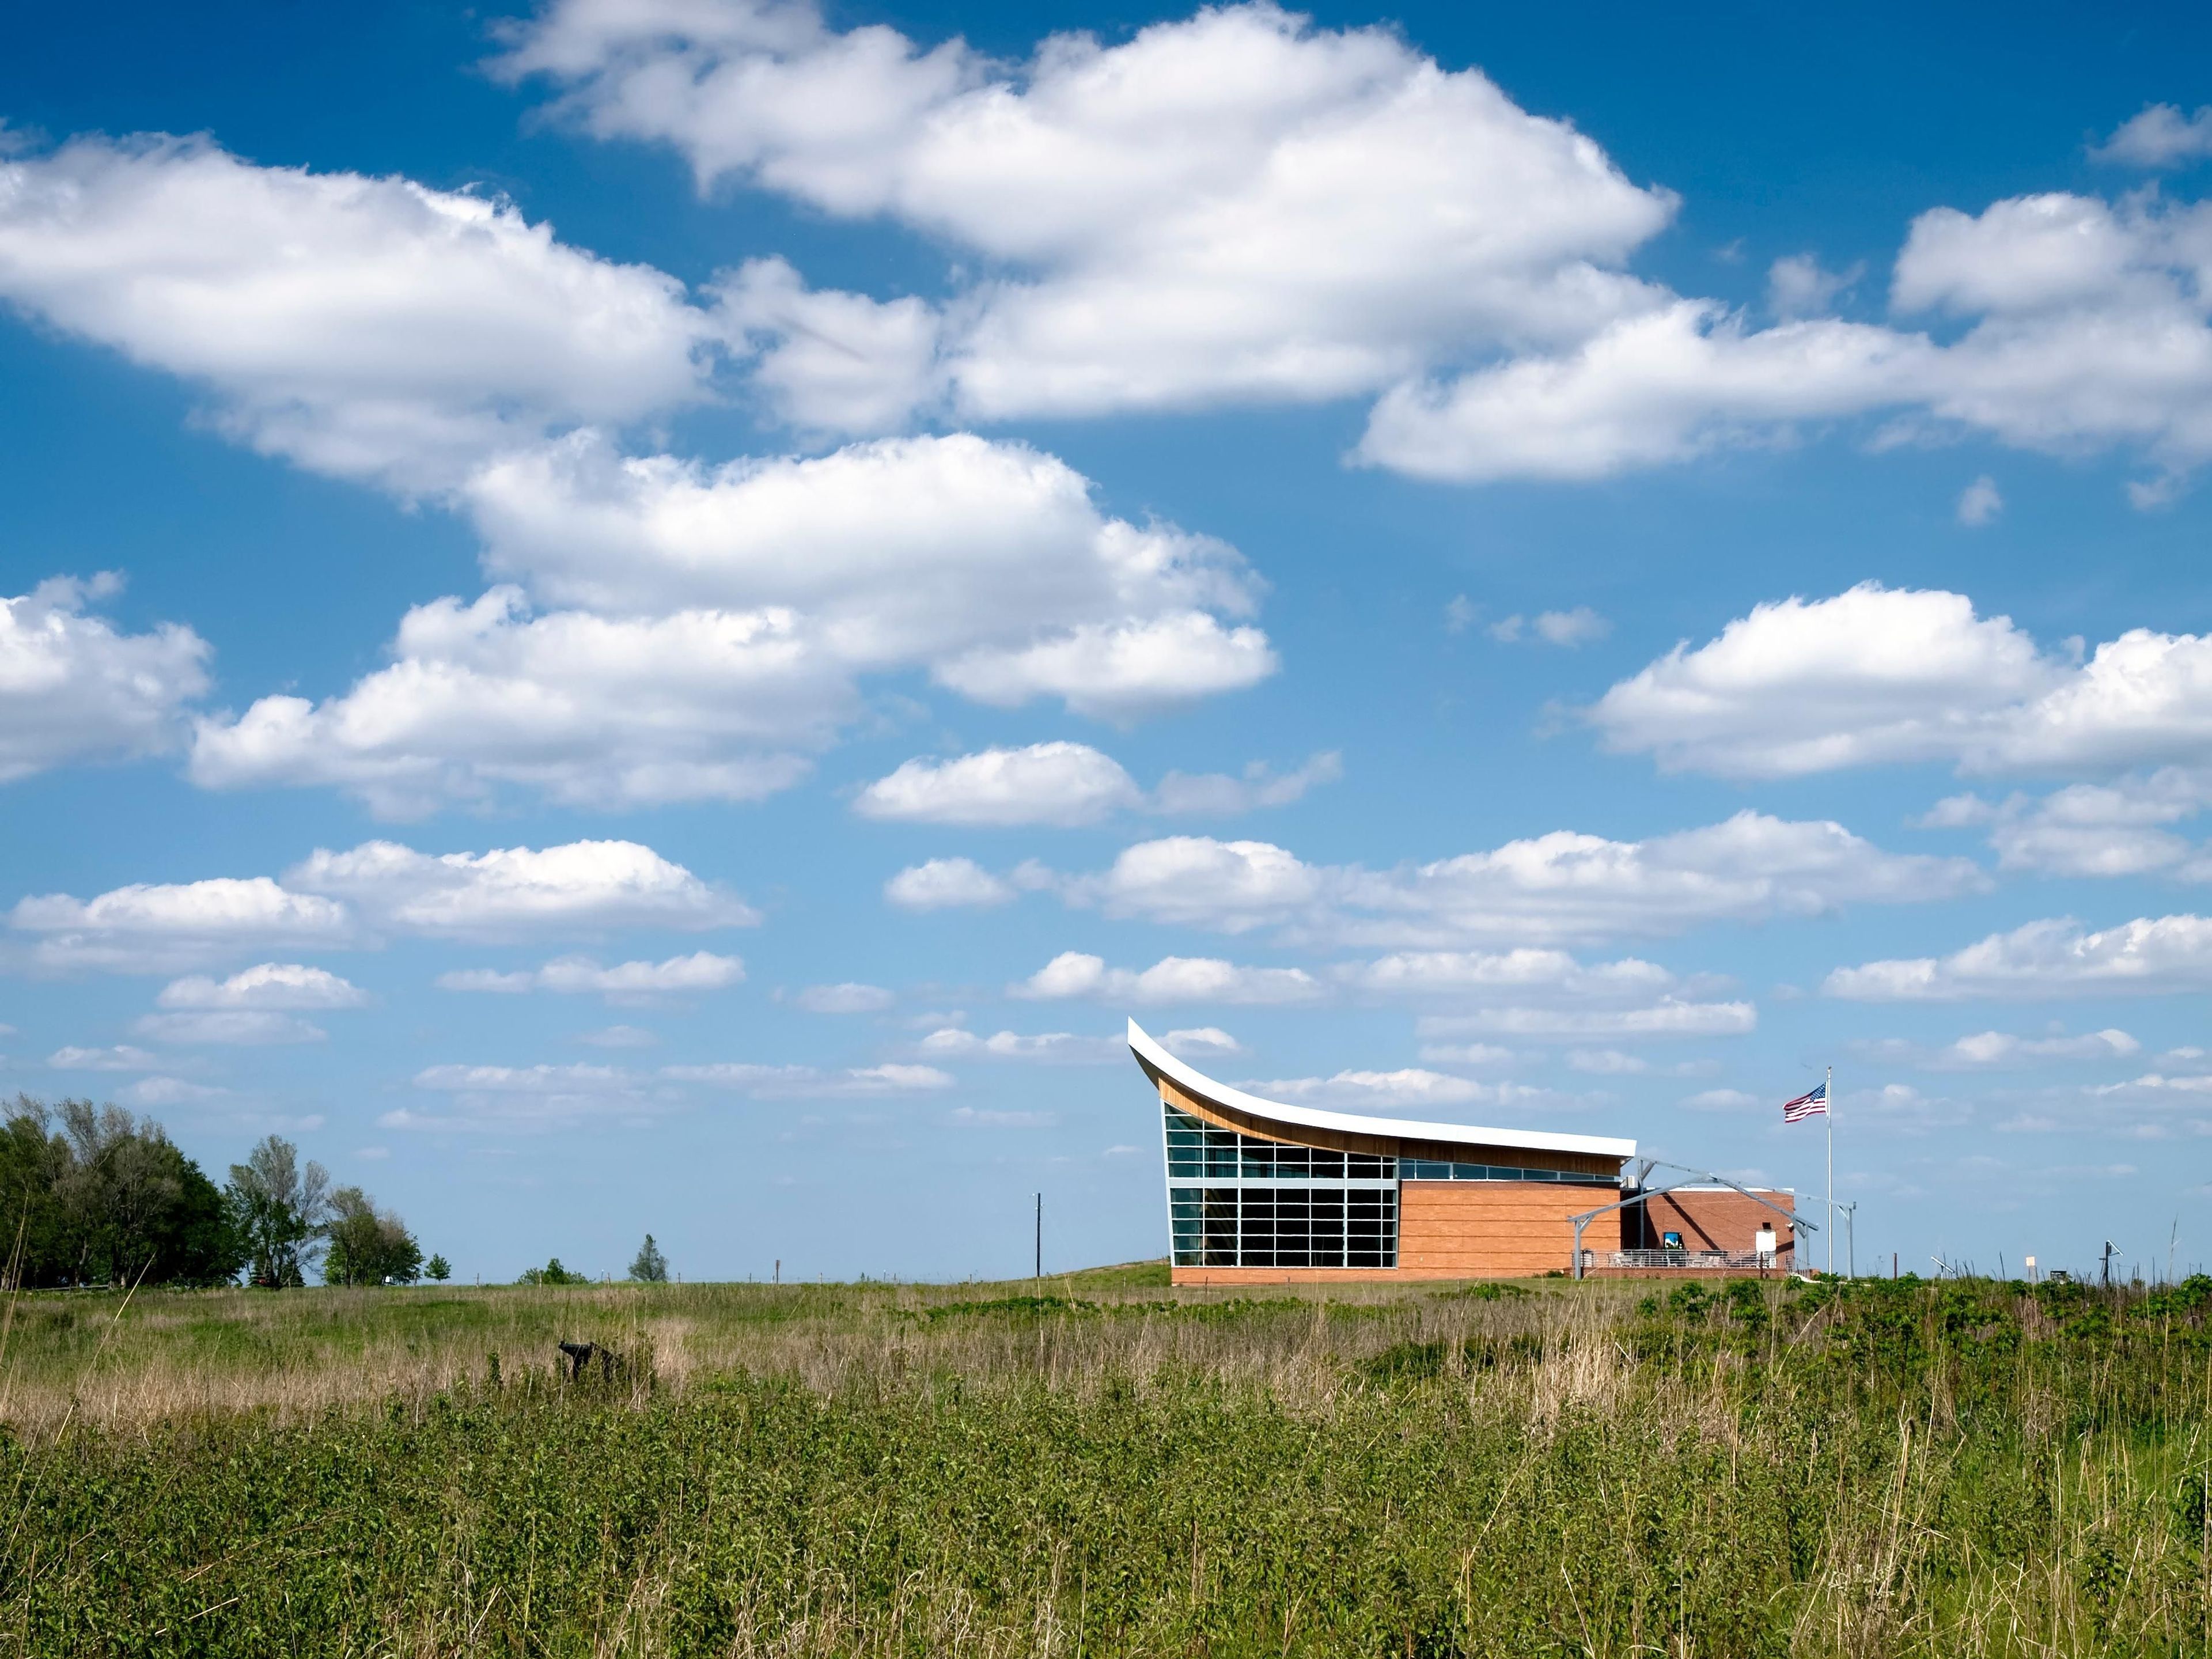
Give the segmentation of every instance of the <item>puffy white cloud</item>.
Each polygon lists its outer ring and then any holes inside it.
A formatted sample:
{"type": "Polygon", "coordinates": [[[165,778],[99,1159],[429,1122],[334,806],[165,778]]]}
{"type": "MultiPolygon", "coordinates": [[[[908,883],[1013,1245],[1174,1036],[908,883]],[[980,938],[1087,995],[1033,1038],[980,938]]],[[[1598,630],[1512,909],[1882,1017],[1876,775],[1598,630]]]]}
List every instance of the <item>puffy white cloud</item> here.
{"type": "Polygon", "coordinates": [[[1741,777],[1791,776],[1881,762],[1948,761],[1966,772],[2069,769],[2109,774],[2141,765],[2212,762],[2212,637],[2132,629],[2097,646],[2085,661],[2045,653],[2008,617],[1978,617],[1966,596],[1942,591],[1887,589],[1869,581],[1828,599],[1766,602],[1694,650],[1686,642],[1609,690],[1588,713],[1611,750],[1653,752],[1662,767],[1741,777]]]}
{"type": "Polygon", "coordinates": [[[1292,804],[1316,784],[1336,781],[1343,774],[1340,755],[1320,753],[1291,773],[1275,775],[1263,762],[1250,763],[1241,775],[1167,773],[1149,797],[1116,761],[1088,745],[1062,740],[1015,749],[994,748],[945,761],[915,758],[864,789],[855,799],[855,811],[874,818],[959,824],[1073,826],[1094,823],[1120,810],[1144,810],[1167,815],[1233,816],[1256,809],[1292,804]]]}
{"type": "Polygon", "coordinates": [[[447,487],[482,456],[575,424],[628,422],[701,397],[708,344],[720,325],[685,301],[680,283],[649,267],[616,264],[562,245],[508,204],[479,195],[434,191],[404,179],[252,166],[200,139],[78,139],[53,152],[0,160],[0,297],[52,326],[204,387],[219,424],[246,442],[324,471],[420,488],[447,487]]]}
{"type": "Polygon", "coordinates": [[[1829,419],[1904,401],[1923,380],[1933,349],[1923,337],[1830,319],[1787,322],[1755,332],[1716,301],[1677,300],[1614,322],[1572,350],[1559,356],[1525,356],[1449,380],[1419,380],[1395,386],[1377,402],[1355,453],[1363,461],[1418,477],[1468,483],[1518,477],[1579,482],[1686,460],[1729,446],[1769,442],[1791,422],[1829,419]]]}
{"type": "Polygon", "coordinates": [[[2074,784],[2037,799],[2018,793],[1995,805],[1970,793],[1941,800],[1923,822],[1933,828],[1985,826],[2002,868],[2072,877],[2118,877],[2162,874],[2190,882],[2212,878],[2212,856],[2166,826],[2197,815],[2211,792],[2203,774],[2169,767],[2149,775],[2121,778],[2110,785],[2074,784]]]}
{"type": "Polygon", "coordinates": [[[1231,1054],[1243,1052],[1243,1047],[1233,1036],[1218,1027],[1206,1026],[1169,1030],[1161,1040],[1164,1045],[1176,1054],[1231,1054]]]}
{"type": "Polygon", "coordinates": [[[479,468],[465,491],[497,585],[471,603],[447,596],[408,612],[385,666],[322,703],[283,695],[197,726],[191,775],[209,787],[296,783],[344,787],[392,817],[518,788],[583,806],[757,797],[789,786],[865,708],[864,678],[920,670],[960,695],[1002,707],[1054,695],[1078,712],[1121,720],[1258,682],[1277,666],[1263,632],[1233,622],[1255,607],[1260,586],[1232,548],[1163,524],[1139,526],[1100,514],[1082,477],[1051,456],[967,434],[888,440],[818,457],[739,461],[715,470],[668,457],[624,458],[594,434],[580,434],[479,468]]]}
{"type": "Polygon", "coordinates": [[[1981,527],[1992,522],[2002,513],[2003,498],[1994,480],[1985,474],[1978,477],[1962,491],[1956,505],[1955,515],[1959,523],[1970,527],[1981,527]]]}
{"type": "Polygon", "coordinates": [[[693,799],[751,800],[789,787],[808,774],[810,761],[781,747],[796,740],[822,742],[857,706],[852,688],[805,651],[789,615],[691,611],[659,617],[609,617],[576,611],[533,616],[518,589],[498,586],[468,605],[447,598],[409,611],[393,647],[394,662],[321,704],[289,695],[263,697],[236,719],[204,718],[196,727],[191,761],[192,780],[208,788],[325,785],[349,790],[386,818],[419,817],[450,801],[489,801],[505,786],[569,805],[602,808],[693,799]]]}
{"type": "Polygon", "coordinates": [[[884,884],[885,899],[902,908],[921,911],[963,907],[993,906],[1010,902],[1016,895],[1016,887],[986,871],[970,859],[957,857],[934,860],[902,870],[884,884]]]}
{"type": "Polygon", "coordinates": [[[1358,1109],[1393,1107],[1415,1108],[1469,1104],[1513,1105],[1548,1097],[1544,1091],[1521,1085],[1485,1083],[1416,1067],[1389,1071],[1345,1070],[1330,1076],[1249,1081],[1238,1086],[1261,1097],[1298,1103],[1345,1105],[1358,1109]]]}
{"type": "Polygon", "coordinates": [[[329,895],[352,903],[374,922],[408,933],[434,937],[494,939],[548,933],[600,932],[635,927],[699,930],[754,925],[759,915],[734,896],[637,842],[587,840],[538,849],[514,848],[474,854],[428,854],[389,841],[374,841],[342,853],[320,848],[284,874],[285,886],[307,895],[329,895]]]}
{"type": "Polygon", "coordinates": [[[1957,757],[1971,745],[1984,744],[2007,713],[2048,695],[2063,673],[2009,617],[1979,618],[1966,596],[1941,591],[1894,590],[1869,581],[1828,599],[1764,602],[1693,651],[1686,641],[1607,692],[1588,714],[1614,752],[1652,751],[1662,767],[1744,777],[1797,775],[1856,764],[1957,757]]]}
{"type": "Polygon", "coordinates": [[[452,970],[437,977],[439,988],[453,991],[518,994],[538,989],[565,994],[600,994],[611,1003],[643,1003],[662,995],[720,989],[744,980],[742,960],[703,951],[657,963],[640,960],[605,966],[587,956],[567,956],[550,961],[535,970],[503,973],[482,969],[452,970]]]}
{"type": "Polygon", "coordinates": [[[54,1069],[108,1072],[136,1072],[153,1070],[162,1063],[156,1055],[126,1043],[106,1048],[63,1047],[49,1056],[46,1064],[54,1069]]]}
{"type": "Polygon", "coordinates": [[[132,884],[84,901],[61,893],[24,897],[9,913],[10,928],[37,938],[29,957],[33,966],[54,969],[96,969],[123,972],[164,973],[235,951],[274,945],[335,945],[346,943],[354,930],[345,905],[316,894],[289,890],[268,877],[211,878],[185,884],[132,884]]]}
{"type": "Polygon", "coordinates": [[[294,963],[263,963],[218,981],[201,975],[179,979],[164,988],[156,999],[159,1007],[178,1010],[332,1010],[361,1007],[369,1000],[366,994],[343,978],[320,968],[294,963]]]}
{"type": "Polygon", "coordinates": [[[1018,70],[988,62],[957,41],[927,52],[881,25],[835,33],[810,4],[704,4],[643,11],[604,0],[567,0],[517,33],[503,73],[549,76],[569,91],[564,105],[598,134],[668,143],[689,157],[702,186],[732,175],[842,216],[890,216],[981,258],[982,265],[933,316],[910,302],[805,293],[786,267],[750,267],[730,286],[731,322],[764,352],[760,377],[800,424],[880,428],[917,404],[984,419],[1258,399],[1325,399],[1373,391],[1447,355],[1574,337],[1650,300],[1619,264],[1669,220],[1672,198],[1630,185],[1595,144],[1563,123],[1528,116],[1477,71],[1446,72],[1385,29],[1326,32],[1270,5],[1228,6],[1149,27],[1110,47],[1087,35],[1053,36],[1018,70]]]}
{"type": "Polygon", "coordinates": [[[1127,1054],[1127,1044],[1116,1038],[1060,1032],[1028,1035],[1005,1030],[988,1036],[957,1027],[945,1027],[926,1035],[916,1047],[926,1059],[1008,1059],[1053,1063],[1097,1064],[1117,1062],[1127,1054]]]}
{"type": "Polygon", "coordinates": [[[246,1007],[204,1009],[143,1016],[133,1025],[135,1034],[156,1041],[194,1044],[271,1046],[315,1042],[326,1039],[326,1031],[295,1014],[246,1007]]]}
{"type": "Polygon", "coordinates": [[[1142,801],[1142,793],[1121,765],[1091,746],[1057,740],[1017,749],[994,748],[941,762],[915,758],[861,791],[854,805],[862,816],[882,819],[959,824],[1085,824],[1142,801]]]}
{"type": "Polygon", "coordinates": [[[882,987],[849,981],[804,988],[793,999],[797,1006],[811,1012],[839,1015],[876,1012],[890,1008],[896,1001],[894,994],[882,987]]]}
{"type": "Polygon", "coordinates": [[[2122,125],[2100,145],[2092,148],[2090,154],[2099,161],[2154,168],[2171,167],[2212,156],[2212,107],[2201,107],[2188,117],[2175,105],[2161,103],[2149,106],[2122,125]]]}
{"type": "Polygon", "coordinates": [[[85,581],[54,577],[18,598],[0,598],[0,783],[73,762],[131,757],[167,750],[183,736],[182,708],[208,690],[205,664],[211,648],[186,626],[171,623],[137,635],[120,632],[105,617],[87,613],[88,602],[112,596],[120,586],[112,575],[85,581]]]}
{"type": "Polygon", "coordinates": [[[658,1075],[667,1079],[737,1090],[759,1098],[793,1097],[860,1097],[940,1091],[953,1086],[956,1079],[940,1069],[923,1065],[893,1063],[825,1073],[809,1066],[720,1062],[662,1066],[658,1075]]]}
{"type": "Polygon", "coordinates": [[[2187,914],[2134,920],[2112,928],[2091,933],[2070,918],[2041,920],[1988,937],[1948,957],[1884,960],[1833,970],[1822,988],[1828,995],[1863,1001],[1948,1000],[1974,998],[2014,999],[2187,992],[2212,988],[2212,920],[2187,914]]]}
{"type": "Polygon", "coordinates": [[[1770,268],[1768,281],[1768,307],[1778,317],[1790,320],[1829,313],[1837,298],[1863,276],[1864,265],[1856,263],[1842,273],[1826,270],[1813,254],[1804,253],[1778,258],[1770,268]]]}
{"type": "MultiPolygon", "coordinates": [[[[555,847],[433,855],[380,840],[343,852],[319,849],[282,877],[220,878],[185,884],[126,885],[84,901],[63,893],[24,897],[8,913],[10,930],[35,938],[26,965],[56,969],[93,968],[124,972],[168,972],[270,945],[346,946],[368,930],[439,938],[494,939],[551,933],[592,934],[633,927],[698,930],[754,924],[759,917],[733,896],[634,842],[579,842],[555,847]]],[[[324,1008],[348,1006],[360,993],[325,970],[267,961],[223,981],[193,976],[165,991],[162,1006],[180,1008],[324,1008]]]]}
{"type": "Polygon", "coordinates": [[[508,456],[475,476],[467,499],[494,574],[523,581],[545,603],[659,615],[689,607],[793,613],[847,669],[887,669],[948,663],[981,647],[1019,648],[1081,624],[1160,620],[1194,611],[1248,614],[1258,591],[1240,556],[1222,543],[1163,524],[1140,527],[1100,513],[1087,480],[1060,460],[1020,444],[956,434],[855,444],[822,456],[742,460],[714,469],[666,456],[626,458],[589,434],[508,456]]]}
{"type": "Polygon", "coordinates": [[[1259,968],[1217,959],[1170,957],[1141,971],[1108,967],[1101,957],[1069,951],[1060,955],[1031,976],[1008,988],[1008,995],[1030,1000],[1058,1000],[1083,997],[1129,1005],[1159,1005],[1207,1002],[1228,1005],[1265,1005],[1309,1001],[1324,995],[1323,985],[1304,969],[1259,968]]]}
{"type": "Polygon", "coordinates": [[[1491,939],[1565,941],[1668,933],[1713,921],[1820,915],[1853,902],[1917,902],[1979,889],[1987,880],[1969,860],[1887,854],[1832,822],[1790,822],[1747,811],[1721,823],[1627,843],[1563,830],[1420,866],[1376,872],[1359,866],[1310,866],[1273,843],[1176,836],[1127,848],[1108,871],[1058,884],[1069,902],[1097,905],[1112,915],[1237,932],[1280,926],[1291,938],[1373,944],[1442,945],[1491,939]]]}
{"type": "Polygon", "coordinates": [[[2170,204],[2148,194],[2119,202],[2053,193],[2000,200],[1978,216],[1938,207],[1915,220],[1892,274],[1893,309],[1967,319],[1964,331],[1942,344],[1920,331],[1828,318],[1791,319],[1760,331],[1718,302],[1661,295],[1565,349],[1528,351],[1450,380],[1409,379],[1378,401],[1358,453],[1364,460],[1423,476],[1472,481],[1515,476],[1583,480],[1686,459],[1729,446],[1781,441],[1796,423],[1892,412],[1891,441],[1968,428],[2020,448],[2066,455],[2120,447],[2149,460],[2160,475],[2134,489],[2140,505],[2165,499],[2175,479],[2212,457],[2212,295],[2202,283],[2207,204],[2170,204]]]}
{"type": "Polygon", "coordinates": [[[1747,1035],[1757,1027],[1756,1006],[1746,1001],[1700,1002],[1666,996],[1647,1006],[1619,1008],[1527,1006],[1489,1007],[1463,1014],[1422,1016],[1416,1026],[1423,1036],[1496,1036],[1543,1041],[1613,1041],[1747,1035]]]}

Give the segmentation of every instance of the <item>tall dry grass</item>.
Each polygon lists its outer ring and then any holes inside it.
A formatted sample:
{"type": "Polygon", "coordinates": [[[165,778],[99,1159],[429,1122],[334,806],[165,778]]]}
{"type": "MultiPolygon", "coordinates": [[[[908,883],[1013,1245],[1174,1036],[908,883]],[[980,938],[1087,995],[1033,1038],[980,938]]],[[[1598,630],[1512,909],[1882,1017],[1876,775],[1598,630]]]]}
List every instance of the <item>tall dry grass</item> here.
{"type": "Polygon", "coordinates": [[[1534,1417],[1601,1398],[1620,1376],[1620,1348],[1607,1334],[1632,1302],[1618,1286],[1480,1294],[1370,1285],[1272,1288],[1261,1296],[1166,1287],[1164,1271],[1139,1267],[998,1285],[449,1286],[273,1292],[246,1290],[29,1294],[15,1299],[0,1351],[0,1421],[34,1442],[70,1424],[107,1432],[138,1432],[161,1422],[259,1413],[284,1425],[312,1422],[334,1410],[425,1399],[489,1377],[563,1370],[558,1343],[590,1340],[621,1357],[634,1385],[680,1392],[695,1378],[736,1371],[793,1376],[823,1393],[924,1376],[1039,1381],[1054,1389],[1091,1389],[1107,1379],[1173,1370],[1199,1373],[1290,1401],[1326,1402],[1346,1384],[1347,1367],[1396,1345],[1529,1339],[1540,1360],[1525,1364],[1534,1417]]]}

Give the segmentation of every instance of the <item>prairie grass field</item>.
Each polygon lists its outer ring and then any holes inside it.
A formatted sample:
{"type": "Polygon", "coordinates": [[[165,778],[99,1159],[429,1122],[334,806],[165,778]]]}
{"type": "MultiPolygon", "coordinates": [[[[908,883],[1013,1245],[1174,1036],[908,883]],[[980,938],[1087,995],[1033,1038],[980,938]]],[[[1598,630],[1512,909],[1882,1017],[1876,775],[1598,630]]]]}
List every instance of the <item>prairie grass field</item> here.
{"type": "Polygon", "coordinates": [[[0,1317],[0,1485],[9,1493],[0,1568],[0,1643],[35,1654],[1245,1655],[2181,1655],[2212,1652],[2212,1280],[2107,1291],[1983,1281],[1330,1287],[1232,1294],[1170,1290],[1164,1267],[1139,1267],[1001,1285],[688,1285],[21,1294],[0,1317]],[[559,1340],[612,1351],[571,1378],[559,1340]]]}

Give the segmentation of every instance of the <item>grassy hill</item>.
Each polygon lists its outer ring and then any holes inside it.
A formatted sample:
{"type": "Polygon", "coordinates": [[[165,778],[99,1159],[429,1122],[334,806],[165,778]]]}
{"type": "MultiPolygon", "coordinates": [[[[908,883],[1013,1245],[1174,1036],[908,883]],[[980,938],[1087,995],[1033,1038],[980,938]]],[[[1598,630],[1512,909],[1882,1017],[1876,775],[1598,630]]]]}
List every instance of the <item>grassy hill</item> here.
{"type": "Polygon", "coordinates": [[[11,1494],[0,1570],[0,1628],[22,1651],[102,1653],[1358,1654],[2202,1654],[2212,1612],[2212,1283],[2111,1294],[1995,1284],[1425,1286],[1238,1296],[1171,1291],[1156,1263],[1002,1285],[483,1288],[18,1297],[0,1355],[0,1481],[11,1494]],[[558,1341],[593,1341],[617,1357],[572,1381],[558,1341]]]}

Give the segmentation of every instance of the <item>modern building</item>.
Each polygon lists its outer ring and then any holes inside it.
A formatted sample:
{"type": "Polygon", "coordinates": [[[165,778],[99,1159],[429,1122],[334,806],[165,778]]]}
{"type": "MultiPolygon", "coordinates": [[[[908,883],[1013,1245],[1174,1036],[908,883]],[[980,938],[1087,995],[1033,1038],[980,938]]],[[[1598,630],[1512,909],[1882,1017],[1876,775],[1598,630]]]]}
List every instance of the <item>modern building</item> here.
{"type": "Polygon", "coordinates": [[[1173,1282],[1184,1285],[1340,1279],[1507,1278],[1566,1271],[1594,1273],[1787,1271],[1790,1263],[1792,1194],[1718,1183],[1645,1191],[1633,1139],[1394,1119],[1299,1107],[1263,1099],[1209,1079],[1170,1053],[1131,1020],[1128,1044],[1161,1099],[1173,1282]]]}

